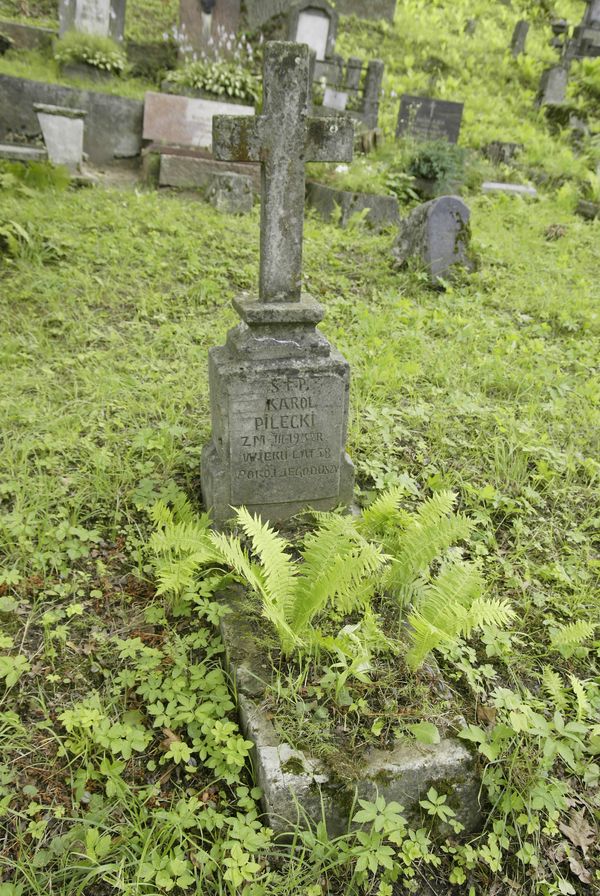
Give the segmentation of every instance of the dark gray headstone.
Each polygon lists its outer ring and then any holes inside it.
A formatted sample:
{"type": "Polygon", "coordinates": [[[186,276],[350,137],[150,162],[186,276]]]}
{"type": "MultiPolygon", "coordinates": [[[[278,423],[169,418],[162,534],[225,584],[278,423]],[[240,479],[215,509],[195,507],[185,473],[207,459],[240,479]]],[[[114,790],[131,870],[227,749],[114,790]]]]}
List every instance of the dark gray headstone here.
{"type": "Polygon", "coordinates": [[[511,53],[515,58],[524,52],[529,29],[530,26],[528,21],[524,20],[520,20],[515,26],[512,37],[511,44],[511,53]]]}
{"type": "Polygon", "coordinates": [[[560,105],[565,102],[569,75],[567,68],[563,66],[559,65],[547,69],[542,75],[540,86],[536,102],[537,107],[560,105]]]}
{"type": "Polygon", "coordinates": [[[452,143],[456,143],[459,136],[464,105],[460,103],[437,100],[431,98],[402,95],[396,133],[396,137],[411,136],[419,140],[446,140],[452,143]]]}
{"type": "Polygon", "coordinates": [[[410,258],[417,257],[426,268],[432,285],[438,285],[440,280],[447,279],[453,267],[457,265],[472,269],[472,263],[469,258],[470,230],[470,210],[460,198],[455,196],[444,196],[426,203],[414,209],[408,217],[400,223],[400,231],[393,248],[394,257],[399,264],[405,264],[410,258]]]}
{"type": "Polygon", "coordinates": [[[59,0],[59,33],[61,37],[68,31],[73,30],[89,34],[112,38],[117,41],[122,41],[124,33],[126,0],[59,0]]]}
{"type": "Polygon", "coordinates": [[[202,454],[202,487],[204,502],[219,525],[232,517],[232,507],[243,506],[271,521],[287,519],[309,505],[321,510],[352,502],[353,466],[345,452],[348,413],[349,365],[315,328],[324,315],[319,303],[302,291],[302,255],[306,161],[348,161],[352,158],[353,128],[348,117],[312,118],[308,112],[312,85],[309,47],[274,41],[265,47],[262,115],[252,118],[216,117],[213,123],[213,153],[219,161],[260,162],[262,170],[259,296],[244,295],[233,303],[243,322],[229,333],[226,346],[211,349],[209,357],[212,439],[202,454]]]}

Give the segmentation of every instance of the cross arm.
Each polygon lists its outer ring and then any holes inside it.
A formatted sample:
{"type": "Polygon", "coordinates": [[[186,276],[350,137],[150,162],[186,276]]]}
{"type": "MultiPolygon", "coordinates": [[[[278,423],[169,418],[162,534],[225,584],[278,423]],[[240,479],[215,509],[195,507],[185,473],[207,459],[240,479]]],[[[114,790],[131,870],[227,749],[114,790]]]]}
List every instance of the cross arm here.
{"type": "Polygon", "coordinates": [[[215,159],[222,161],[261,162],[262,126],[261,118],[250,116],[239,117],[235,116],[213,116],[213,154],[215,159]]]}
{"type": "Polygon", "coordinates": [[[346,116],[332,116],[324,118],[308,118],[307,125],[306,161],[319,162],[333,161],[350,162],[353,156],[354,127],[350,118],[346,116]]]}

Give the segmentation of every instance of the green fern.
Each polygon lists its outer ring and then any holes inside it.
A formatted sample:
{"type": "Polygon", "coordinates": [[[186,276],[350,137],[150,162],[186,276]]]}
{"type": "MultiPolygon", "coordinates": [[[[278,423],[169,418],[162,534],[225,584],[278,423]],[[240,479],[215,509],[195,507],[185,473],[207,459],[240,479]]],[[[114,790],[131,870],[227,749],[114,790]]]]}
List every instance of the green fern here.
{"type": "Polygon", "coordinates": [[[302,564],[290,622],[300,630],[304,630],[313,618],[329,606],[336,613],[350,613],[359,608],[365,609],[369,604],[377,579],[376,575],[385,562],[381,548],[370,543],[357,532],[350,518],[332,515],[329,519],[323,520],[318,530],[305,538],[302,554],[302,564]]]}
{"type": "Polygon", "coordinates": [[[594,623],[584,620],[579,621],[565,625],[553,631],[550,636],[551,646],[555,649],[559,650],[566,649],[573,649],[581,645],[587,640],[593,636],[596,627],[594,623]]]}
{"type": "Polygon", "coordinates": [[[401,508],[403,489],[394,487],[381,495],[358,519],[334,513],[316,513],[317,529],[305,536],[298,558],[293,556],[292,545],[243,507],[236,512],[241,537],[210,531],[208,517],[196,517],[185,500],[174,511],[159,503],[150,511],[157,528],[150,542],[159,583],[158,592],[180,594],[191,589],[201,569],[216,566],[233,571],[260,599],[262,612],[276,630],[284,653],[324,649],[346,656],[349,649],[363,670],[368,657],[379,649],[392,650],[391,642],[380,632],[372,605],[375,593],[391,594],[402,604],[410,600],[410,646],[406,661],[415,670],[431,650],[471,634],[476,627],[505,625],[513,614],[506,601],[484,598],[480,569],[449,552],[457,540],[468,537],[472,523],[465,517],[454,512],[456,497],[452,492],[441,492],[425,501],[413,514],[401,508]],[[326,634],[318,621],[327,618],[330,623],[352,614],[355,618],[336,635],[326,634]]]}
{"type": "Polygon", "coordinates": [[[512,618],[513,612],[506,601],[495,599],[487,599],[481,596],[483,587],[480,570],[475,564],[462,561],[445,564],[435,580],[419,590],[413,609],[408,618],[411,634],[411,645],[406,657],[407,664],[414,670],[420,666],[428,654],[442,644],[452,644],[460,637],[469,637],[475,629],[487,625],[502,627],[512,618]]]}

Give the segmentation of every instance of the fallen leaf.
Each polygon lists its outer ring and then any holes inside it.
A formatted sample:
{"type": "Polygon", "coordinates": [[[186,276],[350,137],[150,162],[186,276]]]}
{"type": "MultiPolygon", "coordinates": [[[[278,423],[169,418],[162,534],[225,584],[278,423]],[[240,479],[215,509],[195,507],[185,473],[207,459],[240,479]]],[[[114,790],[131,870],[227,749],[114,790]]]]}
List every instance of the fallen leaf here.
{"type": "Polygon", "coordinates": [[[569,819],[570,824],[559,823],[559,829],[569,840],[573,845],[581,849],[582,853],[586,858],[589,848],[595,839],[595,831],[586,820],[585,815],[585,810],[583,809],[578,812],[572,813],[569,819]]]}
{"type": "Polygon", "coordinates": [[[586,869],[579,859],[578,855],[572,852],[569,858],[569,863],[572,873],[583,883],[587,885],[591,884],[593,881],[591,873],[586,869]]]}
{"type": "Polygon", "coordinates": [[[479,704],[477,707],[477,721],[487,725],[493,725],[496,723],[497,711],[495,707],[487,706],[483,704],[479,704]]]}
{"type": "Polygon", "coordinates": [[[165,751],[168,751],[173,743],[177,742],[181,742],[181,738],[174,732],[170,729],[166,727],[162,728],[162,732],[165,736],[164,740],[160,742],[160,748],[165,751]]]}

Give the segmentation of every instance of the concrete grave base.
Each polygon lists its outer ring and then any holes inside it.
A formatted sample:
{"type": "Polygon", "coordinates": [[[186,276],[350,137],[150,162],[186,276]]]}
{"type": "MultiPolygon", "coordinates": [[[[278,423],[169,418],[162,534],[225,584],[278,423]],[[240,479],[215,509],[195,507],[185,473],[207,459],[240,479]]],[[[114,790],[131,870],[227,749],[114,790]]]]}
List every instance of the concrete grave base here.
{"type": "Polygon", "coordinates": [[[395,197],[375,194],[346,191],[315,182],[308,181],[306,187],[306,196],[308,205],[313,208],[326,220],[330,220],[338,206],[341,211],[340,223],[342,227],[346,226],[351,216],[368,209],[366,220],[369,225],[375,229],[380,229],[392,225],[397,225],[400,220],[399,202],[395,197]]]}
{"type": "Polygon", "coordinates": [[[269,826],[278,834],[289,832],[296,826],[325,820],[329,834],[334,837],[347,831],[355,802],[358,798],[372,801],[379,795],[402,804],[408,822],[418,826],[420,813],[419,800],[424,799],[430,786],[447,795],[449,804],[468,833],[478,830],[482,822],[482,811],[479,800],[480,785],[473,756],[462,742],[455,738],[444,738],[439,744],[428,746],[413,742],[398,742],[389,750],[370,749],[365,755],[363,767],[354,779],[342,780],[325,762],[291,746],[279,737],[269,715],[262,706],[264,692],[272,673],[268,658],[260,649],[243,606],[243,591],[231,588],[223,598],[232,611],[221,620],[221,633],[225,646],[228,671],[237,688],[241,727],[245,737],[253,743],[253,762],[256,779],[263,792],[263,807],[269,826]]]}

